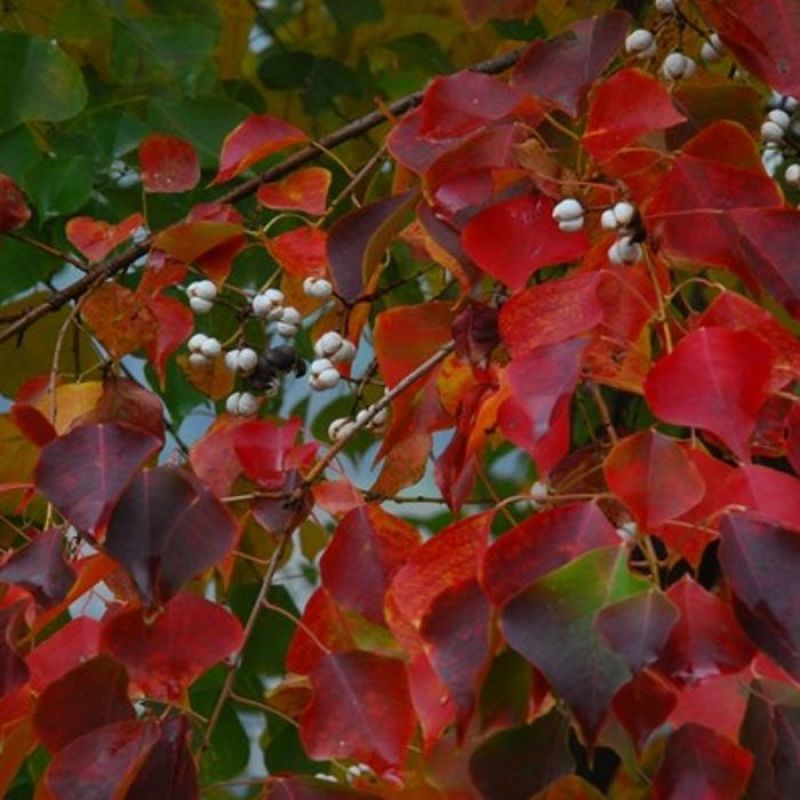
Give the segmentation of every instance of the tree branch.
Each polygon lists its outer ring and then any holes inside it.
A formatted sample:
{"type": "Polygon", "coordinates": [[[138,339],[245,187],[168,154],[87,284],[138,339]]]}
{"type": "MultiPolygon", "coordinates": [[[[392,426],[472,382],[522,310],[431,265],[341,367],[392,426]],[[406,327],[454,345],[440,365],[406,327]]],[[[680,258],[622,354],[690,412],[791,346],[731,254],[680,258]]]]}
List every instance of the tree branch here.
{"type": "MultiPolygon", "coordinates": [[[[148,252],[152,245],[156,234],[152,234],[144,240],[118,255],[100,263],[64,289],[55,293],[46,301],[28,310],[18,319],[5,326],[0,332],[0,343],[22,334],[32,325],[42,318],[81,296],[112,276],[128,267],[148,252]]],[[[292,154],[279,163],[227,192],[215,200],[221,203],[235,203],[255,193],[263,183],[279,179],[310,162],[319,159],[324,152],[314,143],[292,154]]],[[[387,113],[377,110],[364,115],[322,138],[319,143],[324,149],[331,149],[360,136],[388,120],[387,113]]],[[[514,65],[523,51],[518,49],[469,67],[472,71],[493,74],[502,72],[514,65]]],[[[386,108],[392,116],[401,116],[416,107],[422,101],[423,91],[418,91],[395,101],[386,108]]]]}

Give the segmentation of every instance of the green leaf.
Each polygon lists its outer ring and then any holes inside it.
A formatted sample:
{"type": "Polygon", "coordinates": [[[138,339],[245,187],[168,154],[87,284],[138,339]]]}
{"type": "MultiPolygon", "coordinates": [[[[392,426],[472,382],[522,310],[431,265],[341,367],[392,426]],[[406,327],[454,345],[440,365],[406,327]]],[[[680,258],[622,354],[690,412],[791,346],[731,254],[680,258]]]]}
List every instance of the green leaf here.
{"type": "Polygon", "coordinates": [[[384,10],[381,0],[359,0],[355,2],[351,0],[325,0],[325,4],[336,23],[338,29],[343,33],[347,33],[362,24],[378,22],[383,18],[384,10]]]}
{"type": "Polygon", "coordinates": [[[33,251],[30,246],[7,237],[0,237],[0,294],[0,301],[4,302],[30,289],[51,272],[56,271],[60,265],[60,261],[54,257],[38,252],[33,251]]]}
{"type": "Polygon", "coordinates": [[[23,122],[44,121],[54,122],[71,118],[83,109],[87,101],[87,90],[80,70],[57,45],[52,42],[9,31],[0,31],[0,131],[5,131],[23,122]]]}
{"type": "Polygon", "coordinates": [[[18,126],[0,135],[0,172],[9,176],[21,184],[25,172],[41,160],[42,154],[33,135],[26,126],[18,126]]]}
{"type": "Polygon", "coordinates": [[[45,220],[51,217],[74,213],[83,207],[90,199],[92,171],[88,159],[82,156],[75,157],[59,156],[54,159],[42,159],[39,163],[26,173],[23,183],[24,188],[34,205],[41,219],[45,220]]]}

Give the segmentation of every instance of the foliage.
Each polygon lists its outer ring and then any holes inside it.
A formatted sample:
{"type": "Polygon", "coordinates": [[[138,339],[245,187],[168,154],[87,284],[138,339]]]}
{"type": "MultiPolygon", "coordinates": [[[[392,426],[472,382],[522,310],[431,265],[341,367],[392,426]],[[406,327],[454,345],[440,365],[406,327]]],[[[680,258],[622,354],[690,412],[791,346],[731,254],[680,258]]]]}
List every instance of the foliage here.
{"type": "Polygon", "coordinates": [[[17,0],[0,11],[0,355],[0,535],[5,552],[0,563],[0,795],[11,798],[380,798],[522,800],[529,798],[790,798],[800,792],[800,634],[796,575],[800,574],[799,281],[800,201],[800,11],[788,0],[601,2],[511,0],[318,2],[17,0]],[[255,768],[250,753],[254,717],[260,726],[255,768]]]}

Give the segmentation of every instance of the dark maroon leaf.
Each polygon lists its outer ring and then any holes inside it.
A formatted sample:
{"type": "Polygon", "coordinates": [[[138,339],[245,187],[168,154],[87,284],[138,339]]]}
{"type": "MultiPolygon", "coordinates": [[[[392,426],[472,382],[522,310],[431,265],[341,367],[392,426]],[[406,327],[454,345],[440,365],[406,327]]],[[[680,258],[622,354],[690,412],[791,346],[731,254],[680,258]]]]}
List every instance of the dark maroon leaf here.
{"type": "Polygon", "coordinates": [[[660,591],[652,589],[644,593],[633,596],[601,610],[597,616],[596,625],[597,629],[615,652],[622,657],[634,673],[639,671],[657,660],[679,616],[679,612],[675,605],[660,591]]]}
{"type": "Polygon", "coordinates": [[[173,467],[163,466],[141,471],[120,498],[109,521],[105,544],[107,552],[125,567],[145,604],[152,605],[165,602],[177,592],[185,582],[218,562],[232,547],[237,535],[236,524],[222,504],[194,477],[173,467]]]}
{"type": "Polygon", "coordinates": [[[28,602],[21,600],[0,610],[0,630],[2,634],[0,638],[0,698],[7,696],[27,682],[30,674],[29,669],[25,661],[17,652],[11,641],[10,631],[16,624],[19,618],[28,602]]]}
{"type": "Polygon", "coordinates": [[[687,800],[691,798],[707,798],[711,800],[738,800],[742,795],[751,771],[753,758],[749,752],[733,743],[730,739],[710,729],[694,724],[686,724],[668,738],[664,758],[653,782],[654,800],[687,800]]]}
{"type": "Polygon", "coordinates": [[[157,395],[130,379],[111,376],[104,379],[103,392],[94,409],[85,417],[81,419],[82,423],[94,423],[115,422],[150,433],[163,442],[165,428],[163,403],[157,395]]]}
{"type": "Polygon", "coordinates": [[[254,519],[271,535],[278,537],[288,534],[303,522],[310,512],[313,505],[311,493],[305,490],[295,496],[295,492],[303,486],[302,477],[296,469],[286,471],[282,486],[277,487],[282,496],[274,498],[266,498],[260,499],[253,503],[251,509],[254,519]]]}
{"type": "Polygon", "coordinates": [[[401,221],[416,196],[416,190],[409,190],[403,193],[384,198],[354,211],[339,219],[330,230],[327,240],[327,251],[330,269],[338,292],[346,301],[353,301],[363,292],[369,280],[372,269],[382,257],[390,235],[400,229],[401,221]]]}
{"type": "Polygon", "coordinates": [[[800,709],[789,705],[780,705],[775,707],[774,716],[774,726],[776,738],[776,746],[772,761],[774,770],[777,795],[780,798],[800,797],[800,709]]]}
{"type": "Polygon", "coordinates": [[[30,591],[39,606],[45,608],[55,605],[66,597],[76,578],[76,572],[64,557],[63,545],[64,533],[62,529],[49,529],[38,534],[28,545],[14,552],[11,556],[0,568],[0,581],[18,585],[30,591]]]}
{"type": "Polygon", "coordinates": [[[719,675],[737,672],[750,663],[756,651],[741,631],[730,606],[715,595],[710,593],[686,575],[683,579],[669,588],[667,595],[681,615],[671,631],[656,668],[679,684],[697,682],[719,675]]]}
{"type": "Polygon", "coordinates": [[[500,337],[498,325],[498,313],[497,309],[482,302],[470,301],[455,318],[453,322],[453,332],[456,350],[459,355],[475,365],[485,362],[492,351],[500,342],[500,337]]]}
{"type": "Polygon", "coordinates": [[[419,533],[411,525],[373,505],[365,505],[354,509],[343,517],[321,559],[320,568],[322,583],[332,597],[344,607],[354,609],[376,624],[384,624],[384,596],[392,577],[421,543],[419,533]]]}
{"type": "Polygon", "coordinates": [[[76,667],[46,687],[39,697],[34,717],[34,729],[50,752],[58,752],[83,735],[114,722],[135,719],[135,713],[128,696],[128,677],[124,667],[108,656],[100,655],[76,667]]]}
{"type": "Polygon", "coordinates": [[[159,738],[159,725],[154,721],[123,721],[104,726],[76,739],[55,756],[42,779],[53,797],[62,800],[104,800],[111,798],[125,797],[128,788],[159,738]]]}
{"type": "Polygon", "coordinates": [[[550,41],[535,40],[527,49],[515,67],[512,76],[512,84],[539,99],[557,106],[573,117],[577,116],[583,108],[586,94],[590,86],[602,73],[620,48],[628,31],[631,19],[627,13],[616,10],[605,14],[582,20],[571,26],[569,31],[550,41]]]}
{"type": "Polygon", "coordinates": [[[508,729],[495,734],[479,746],[471,756],[469,766],[471,777],[483,800],[528,800],[558,778],[574,771],[574,762],[568,742],[569,728],[569,719],[555,709],[546,715],[538,718],[528,725],[508,729]]]}
{"type": "Polygon", "coordinates": [[[720,563],[734,595],[734,611],[739,622],[750,639],[796,680],[800,680],[800,611],[797,577],[800,572],[800,532],[773,522],[763,516],[750,513],[727,514],[721,525],[720,563]]]}
{"type": "Polygon", "coordinates": [[[52,442],[42,449],[36,472],[36,487],[81,531],[92,531],[105,522],[116,501],[141,465],[161,447],[161,441],[147,432],[116,423],[103,423],[78,426],[52,442]]]}
{"type": "Polygon", "coordinates": [[[631,681],[620,688],[614,696],[612,706],[614,713],[631,737],[638,751],[644,746],[649,735],[664,722],[677,704],[676,691],[646,669],[634,677],[631,681]]]}
{"type": "Polygon", "coordinates": [[[199,791],[197,769],[190,749],[191,739],[191,727],[186,717],[169,717],[160,723],[160,735],[126,795],[124,800],[194,800],[200,796],[199,791]]]}

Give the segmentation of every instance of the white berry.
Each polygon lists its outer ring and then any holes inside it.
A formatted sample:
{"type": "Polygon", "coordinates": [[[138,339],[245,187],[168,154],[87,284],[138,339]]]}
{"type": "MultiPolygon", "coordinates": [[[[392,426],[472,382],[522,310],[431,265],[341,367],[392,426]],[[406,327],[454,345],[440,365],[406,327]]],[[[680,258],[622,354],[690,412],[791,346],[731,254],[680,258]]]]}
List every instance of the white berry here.
{"type": "Polygon", "coordinates": [[[641,260],[643,254],[641,246],[637,243],[632,241],[631,237],[621,237],[609,248],[608,255],[608,260],[615,264],[633,264],[641,260]]]}
{"type": "Polygon", "coordinates": [[[238,415],[239,401],[241,394],[240,392],[235,392],[227,397],[225,407],[227,412],[233,415],[238,415]]]}
{"type": "Polygon", "coordinates": [[[784,162],[784,156],[775,143],[768,143],[761,157],[762,163],[767,174],[773,178],[784,162]]]}
{"type": "Polygon", "coordinates": [[[781,142],[785,133],[785,129],[775,122],[771,120],[766,120],[761,127],[761,137],[764,142],[781,142]]]}
{"type": "Polygon", "coordinates": [[[544,483],[540,481],[536,481],[531,487],[530,492],[530,496],[537,501],[543,501],[547,500],[549,492],[549,487],[544,483]]]}
{"type": "Polygon", "coordinates": [[[333,287],[330,281],[323,278],[308,277],[304,280],[303,287],[303,291],[307,296],[319,299],[323,299],[331,295],[333,291],[333,287]]]}
{"type": "Polygon", "coordinates": [[[238,353],[238,362],[237,366],[239,371],[245,374],[252,372],[255,368],[258,362],[258,355],[254,349],[250,348],[243,348],[238,353]]]}
{"type": "Polygon", "coordinates": [[[275,328],[279,336],[288,339],[294,338],[298,332],[298,328],[296,325],[281,321],[277,321],[275,328]]]}
{"type": "Polygon", "coordinates": [[[226,400],[226,411],[232,415],[249,417],[257,413],[259,405],[259,399],[249,392],[233,392],[226,400]]]}
{"type": "Polygon", "coordinates": [[[329,357],[338,351],[341,347],[344,341],[342,336],[337,331],[328,331],[321,336],[314,344],[314,352],[321,358],[329,357]]]}
{"type": "Polygon", "coordinates": [[[787,183],[795,187],[800,187],[800,164],[796,163],[792,163],[786,170],[784,176],[786,183],[787,183]]]}
{"type": "Polygon", "coordinates": [[[191,352],[188,358],[189,362],[192,366],[199,368],[207,366],[209,362],[203,354],[199,352],[191,352]]]}
{"type": "Polygon", "coordinates": [[[328,428],[328,436],[333,441],[340,441],[349,438],[355,428],[353,421],[348,418],[337,418],[331,422],[328,428]]]}
{"type": "Polygon", "coordinates": [[[584,226],[584,218],[581,217],[576,219],[560,221],[558,224],[560,231],[567,233],[573,233],[582,230],[584,226]]]}
{"type": "Polygon", "coordinates": [[[662,65],[662,74],[667,78],[671,80],[677,80],[690,77],[696,70],[696,63],[690,58],[684,54],[677,51],[674,51],[667,56],[662,65]]]}
{"type": "Polygon", "coordinates": [[[251,305],[253,314],[257,317],[266,317],[273,308],[273,304],[265,294],[257,294],[252,298],[251,305]]]}
{"type": "Polygon", "coordinates": [[[660,13],[667,14],[671,14],[676,12],[678,3],[677,0],[655,0],[655,7],[660,13]]]}
{"type": "Polygon", "coordinates": [[[264,295],[273,305],[282,305],[285,301],[285,297],[283,292],[277,289],[273,288],[269,288],[265,290],[264,295]]]}
{"type": "Polygon", "coordinates": [[[785,131],[789,128],[791,121],[790,115],[785,111],[781,109],[775,109],[770,111],[767,115],[768,120],[775,123],[785,131]]]}
{"type": "Polygon", "coordinates": [[[341,345],[337,351],[330,355],[330,359],[335,363],[350,362],[355,358],[356,352],[356,346],[348,340],[343,340],[341,345]]]}
{"type": "Polygon", "coordinates": [[[602,228],[609,230],[616,230],[618,226],[618,222],[615,216],[613,209],[609,208],[602,212],[600,220],[602,228]]]}
{"type": "Polygon", "coordinates": [[[645,29],[636,29],[629,34],[625,41],[625,46],[626,52],[633,54],[642,60],[652,57],[657,52],[657,47],[654,35],[649,31],[645,29]]]}
{"type": "Polygon", "coordinates": [[[584,210],[580,202],[573,198],[567,198],[557,203],[553,210],[552,215],[553,219],[560,223],[565,221],[578,219],[582,218],[584,214],[584,210]]]}
{"type": "Polygon", "coordinates": [[[200,351],[207,359],[212,360],[221,354],[221,344],[216,338],[209,337],[201,344],[200,351]]]}
{"type": "Polygon", "coordinates": [[[312,361],[310,365],[310,376],[315,377],[321,374],[323,371],[334,368],[333,363],[327,358],[319,358],[312,361]]]}
{"type": "Polygon", "coordinates": [[[379,431],[387,422],[389,413],[388,408],[384,406],[376,412],[368,424],[369,428],[374,431],[379,431]]]}
{"type": "Polygon", "coordinates": [[[325,370],[317,376],[313,386],[316,389],[327,389],[335,387],[339,383],[341,376],[339,372],[334,368],[325,370]]]}
{"type": "Polygon", "coordinates": [[[213,302],[193,295],[189,300],[190,308],[197,314],[204,314],[209,312],[213,307],[213,302]]]}
{"type": "Polygon", "coordinates": [[[188,340],[187,345],[190,351],[195,352],[199,352],[201,348],[204,343],[208,338],[206,334],[200,333],[196,333],[188,340]]]}
{"type": "Polygon", "coordinates": [[[213,302],[217,295],[217,289],[215,285],[212,281],[206,279],[188,284],[186,291],[190,298],[194,297],[213,302]]]}
{"type": "Polygon", "coordinates": [[[630,225],[634,218],[636,213],[635,207],[630,203],[626,201],[620,201],[614,205],[612,211],[617,224],[624,227],[630,225]]]}
{"type": "Polygon", "coordinates": [[[725,46],[722,42],[718,34],[715,32],[710,35],[708,40],[703,43],[700,53],[702,59],[707,63],[716,63],[722,60],[725,54],[725,46]]]}
{"type": "Polygon", "coordinates": [[[281,311],[280,321],[289,325],[298,326],[302,319],[300,312],[295,308],[291,306],[286,306],[281,311]]]}

